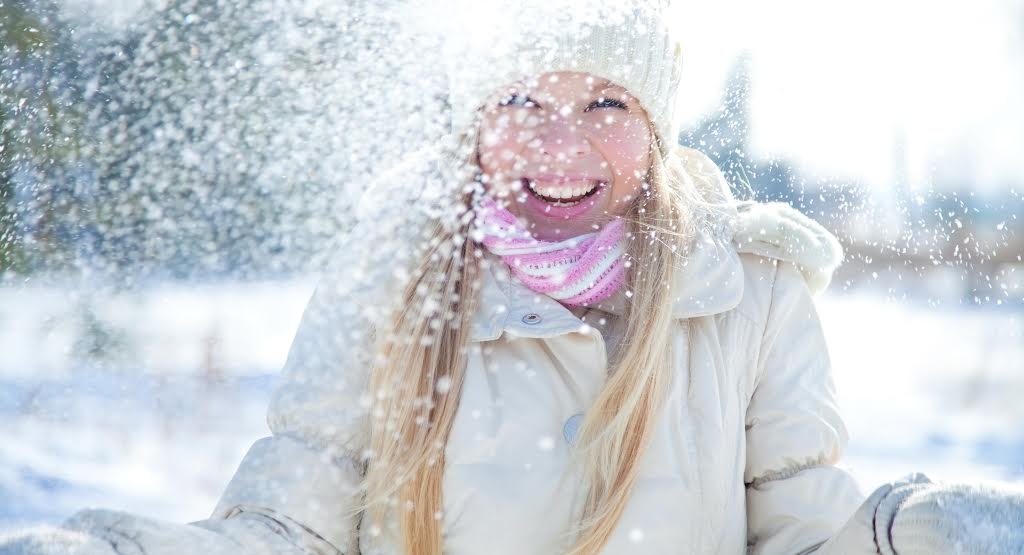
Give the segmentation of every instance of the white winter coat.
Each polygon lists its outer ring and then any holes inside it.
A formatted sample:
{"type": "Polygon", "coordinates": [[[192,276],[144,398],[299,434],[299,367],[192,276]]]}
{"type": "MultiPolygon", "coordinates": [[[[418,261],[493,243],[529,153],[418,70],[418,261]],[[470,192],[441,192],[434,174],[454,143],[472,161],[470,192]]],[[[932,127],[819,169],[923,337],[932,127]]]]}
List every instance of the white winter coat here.
{"type": "MultiPolygon", "coordinates": [[[[865,498],[850,475],[837,465],[848,437],[836,405],[826,346],[811,294],[825,285],[837,258],[835,239],[792,210],[770,205],[744,204],[730,241],[701,236],[675,289],[674,382],[648,451],[643,456],[637,485],[605,553],[684,554],[692,553],[793,555],[812,552],[840,530],[865,498]]],[[[572,417],[586,410],[604,383],[608,351],[616,344],[617,301],[576,313],[508,278],[507,269],[497,264],[486,276],[480,311],[476,313],[464,391],[446,454],[443,525],[446,555],[556,554],[553,541],[566,527],[578,489],[554,489],[569,455],[572,417]]],[[[341,515],[357,500],[351,489],[360,476],[356,460],[366,443],[366,422],[360,402],[366,361],[350,355],[352,343],[368,339],[368,330],[351,301],[371,305],[376,292],[360,299],[336,298],[328,273],[309,304],[268,413],[272,435],[253,444],[209,520],[177,526],[114,512],[94,511],[77,515],[76,526],[120,541],[125,553],[200,553],[222,548],[231,553],[395,553],[388,529],[377,537],[341,515]]],[[[874,545],[833,545],[820,553],[874,552],[874,545]]],[[[871,542],[871,534],[845,534],[859,542],[871,542]]]]}

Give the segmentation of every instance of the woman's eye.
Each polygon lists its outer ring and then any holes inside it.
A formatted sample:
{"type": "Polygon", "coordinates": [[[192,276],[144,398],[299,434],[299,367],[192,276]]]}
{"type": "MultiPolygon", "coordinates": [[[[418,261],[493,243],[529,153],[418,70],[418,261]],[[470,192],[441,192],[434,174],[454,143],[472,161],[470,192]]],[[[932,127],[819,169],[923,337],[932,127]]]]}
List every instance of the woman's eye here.
{"type": "Polygon", "coordinates": [[[604,98],[602,97],[590,104],[587,109],[611,107],[628,110],[626,103],[620,100],[612,98],[604,98]]]}
{"type": "Polygon", "coordinates": [[[499,101],[499,106],[513,106],[532,107],[537,105],[536,102],[527,96],[516,94],[508,94],[499,101]]]}

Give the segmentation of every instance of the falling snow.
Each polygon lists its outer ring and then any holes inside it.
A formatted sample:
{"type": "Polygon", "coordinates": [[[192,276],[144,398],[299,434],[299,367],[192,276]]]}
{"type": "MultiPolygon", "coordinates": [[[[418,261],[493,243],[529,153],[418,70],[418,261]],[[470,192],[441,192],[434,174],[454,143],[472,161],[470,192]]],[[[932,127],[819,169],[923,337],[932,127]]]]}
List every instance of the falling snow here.
{"type": "MultiPolygon", "coordinates": [[[[336,292],[341,298],[380,283],[405,284],[415,275],[410,262],[430,248],[440,260],[476,236],[458,235],[442,246],[421,229],[434,218],[452,226],[466,215],[452,199],[465,175],[445,164],[462,152],[451,136],[444,53],[451,43],[491,40],[470,17],[502,19],[467,0],[448,18],[436,18],[436,3],[423,1],[217,0],[48,0],[0,3],[0,349],[0,406],[9,440],[0,447],[0,529],[61,520],[83,506],[109,506],[179,522],[206,517],[248,446],[266,432],[265,408],[313,283],[342,245],[357,258],[336,292]]],[[[1018,157],[1020,113],[956,116],[964,135],[943,127],[944,145],[933,145],[899,126],[943,117],[900,96],[906,116],[877,122],[848,98],[850,90],[774,81],[808,69],[799,63],[776,64],[786,45],[763,44],[715,66],[724,79],[710,108],[690,115],[679,141],[707,153],[720,165],[738,197],[789,203],[836,233],[847,255],[820,304],[851,444],[845,460],[864,484],[876,484],[915,469],[958,480],[1024,480],[1024,434],[1012,424],[1024,421],[1020,400],[1024,392],[1024,172],[996,156],[996,142],[1018,157]],[[839,136],[862,125],[888,132],[881,156],[876,143],[863,153],[839,136]],[[770,100],[799,94],[817,99],[815,105],[784,109],[770,100]],[[982,131],[999,171],[970,140],[982,131]],[[810,129],[776,148],[764,137],[810,129]],[[790,145],[826,144],[797,156],[790,145]],[[849,169],[870,159],[875,162],[861,173],[849,169]],[[847,165],[828,166],[839,152],[847,165]]],[[[337,317],[379,319],[389,314],[387,302],[339,305],[337,317]]],[[[432,331],[451,318],[442,302],[417,290],[418,307],[432,317],[432,331]]],[[[716,45],[691,44],[684,59],[705,76],[716,45]]],[[[561,429],[535,440],[542,454],[562,446],[561,429]]],[[[1024,96],[1024,83],[1011,76],[990,89],[1024,96]]],[[[1006,51],[1024,52],[1024,32],[1005,36],[1006,51]]],[[[514,47],[515,36],[503,36],[493,44],[495,52],[514,47]]],[[[1000,18],[1018,22],[1022,13],[1010,3],[1000,18]]],[[[443,395],[454,385],[442,376],[432,386],[443,395]]],[[[646,533],[639,527],[628,532],[629,541],[643,543],[646,533]]],[[[522,365],[504,369],[535,377],[537,371],[522,365]]],[[[377,397],[365,394],[358,404],[370,409],[377,397]]],[[[944,81],[928,78],[938,95],[944,81]]]]}

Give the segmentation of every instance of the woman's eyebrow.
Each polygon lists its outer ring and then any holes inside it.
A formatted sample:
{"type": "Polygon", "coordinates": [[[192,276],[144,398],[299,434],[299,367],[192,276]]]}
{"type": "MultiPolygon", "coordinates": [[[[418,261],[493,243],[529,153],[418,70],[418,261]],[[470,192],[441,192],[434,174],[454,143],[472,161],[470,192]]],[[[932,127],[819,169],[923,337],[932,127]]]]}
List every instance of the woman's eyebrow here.
{"type": "Polygon", "coordinates": [[[601,91],[612,88],[621,89],[621,87],[615,83],[610,80],[603,80],[597,85],[596,91],[601,91]]]}
{"type": "MultiPolygon", "coordinates": [[[[602,92],[608,89],[622,89],[618,85],[609,80],[606,80],[601,83],[599,88],[594,92],[602,92]]],[[[624,96],[628,96],[628,98],[632,98],[632,96],[628,95],[628,91],[620,90],[622,91],[615,91],[615,94],[619,97],[624,96]]]]}

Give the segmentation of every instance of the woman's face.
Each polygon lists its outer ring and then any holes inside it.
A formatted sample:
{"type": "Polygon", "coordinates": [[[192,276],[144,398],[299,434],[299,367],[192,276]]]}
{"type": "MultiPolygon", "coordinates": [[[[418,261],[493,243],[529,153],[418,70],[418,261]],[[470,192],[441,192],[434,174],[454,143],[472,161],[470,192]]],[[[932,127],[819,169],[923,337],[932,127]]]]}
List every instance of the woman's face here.
{"type": "Polygon", "coordinates": [[[493,196],[509,198],[509,210],[527,222],[533,235],[540,240],[560,240],[596,230],[615,216],[623,215],[639,193],[651,164],[652,132],[649,120],[637,101],[623,88],[590,74],[574,72],[543,73],[534,80],[511,83],[490,98],[485,106],[478,141],[478,152],[485,185],[493,196]]]}

